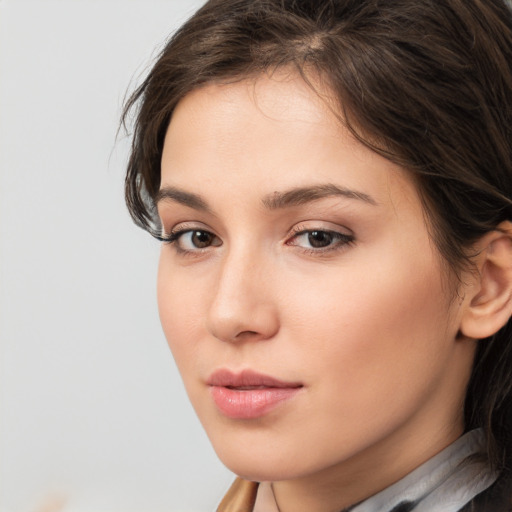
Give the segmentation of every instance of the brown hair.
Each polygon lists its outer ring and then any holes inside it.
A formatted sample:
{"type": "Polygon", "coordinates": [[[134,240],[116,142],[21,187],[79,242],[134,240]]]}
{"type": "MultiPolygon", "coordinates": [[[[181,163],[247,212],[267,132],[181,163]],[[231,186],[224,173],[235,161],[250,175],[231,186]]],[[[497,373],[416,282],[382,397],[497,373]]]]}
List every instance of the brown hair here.
{"type": "MultiPolygon", "coordinates": [[[[160,164],[165,134],[175,106],[188,92],[206,83],[236,80],[285,66],[294,68],[307,81],[310,71],[325,80],[338,101],[342,120],[363,143],[409,170],[416,180],[436,245],[456,276],[468,261],[469,249],[482,235],[495,229],[502,220],[512,219],[512,13],[503,0],[210,0],[169,40],[144,82],[127,101],[122,119],[125,124],[135,107],[134,133],[126,180],[126,201],[134,221],[155,235],[160,231],[153,201],[160,185],[160,164]]],[[[510,322],[500,331],[479,346],[465,404],[466,428],[484,427],[487,434],[489,456],[496,467],[504,467],[512,456],[512,363],[512,327],[510,322]]]]}

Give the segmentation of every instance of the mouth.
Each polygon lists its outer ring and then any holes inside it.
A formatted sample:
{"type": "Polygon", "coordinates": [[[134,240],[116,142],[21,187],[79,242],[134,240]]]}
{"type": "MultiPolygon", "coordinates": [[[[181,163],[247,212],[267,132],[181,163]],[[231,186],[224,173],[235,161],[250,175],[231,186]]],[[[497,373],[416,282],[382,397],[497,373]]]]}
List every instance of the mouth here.
{"type": "Polygon", "coordinates": [[[248,391],[258,389],[268,389],[268,387],[264,386],[224,386],[228,389],[232,389],[240,391],[248,391]]]}
{"type": "Polygon", "coordinates": [[[267,375],[261,374],[248,369],[238,373],[234,373],[228,370],[222,369],[214,372],[207,381],[214,402],[217,408],[224,416],[234,419],[254,419],[259,418],[269,413],[277,407],[295,396],[303,388],[303,384],[298,382],[286,382],[267,375]]]}
{"type": "Polygon", "coordinates": [[[242,390],[246,390],[272,388],[293,388],[302,387],[301,382],[288,382],[260,373],[248,369],[238,373],[225,369],[221,369],[213,372],[206,383],[211,386],[218,386],[242,390]]]}

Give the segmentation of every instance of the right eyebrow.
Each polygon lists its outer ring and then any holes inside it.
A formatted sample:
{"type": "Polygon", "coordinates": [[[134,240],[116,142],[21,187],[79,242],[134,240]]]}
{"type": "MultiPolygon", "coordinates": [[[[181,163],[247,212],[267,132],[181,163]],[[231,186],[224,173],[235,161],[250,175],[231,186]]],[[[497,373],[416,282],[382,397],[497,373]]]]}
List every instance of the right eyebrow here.
{"type": "Polygon", "coordinates": [[[162,201],[170,200],[191,208],[202,211],[211,213],[211,210],[207,204],[199,195],[185,191],[181,189],[173,187],[163,187],[157,192],[155,199],[155,205],[162,201]]]}

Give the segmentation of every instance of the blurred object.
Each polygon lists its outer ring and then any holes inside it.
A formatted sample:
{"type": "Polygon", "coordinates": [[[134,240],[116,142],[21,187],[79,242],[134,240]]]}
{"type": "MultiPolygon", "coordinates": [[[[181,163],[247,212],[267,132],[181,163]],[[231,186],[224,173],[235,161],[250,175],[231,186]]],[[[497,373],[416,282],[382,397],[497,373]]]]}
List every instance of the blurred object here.
{"type": "Polygon", "coordinates": [[[55,493],[57,494],[52,494],[46,497],[35,510],[35,512],[59,512],[63,511],[66,504],[68,500],[64,495],[55,493]]]}

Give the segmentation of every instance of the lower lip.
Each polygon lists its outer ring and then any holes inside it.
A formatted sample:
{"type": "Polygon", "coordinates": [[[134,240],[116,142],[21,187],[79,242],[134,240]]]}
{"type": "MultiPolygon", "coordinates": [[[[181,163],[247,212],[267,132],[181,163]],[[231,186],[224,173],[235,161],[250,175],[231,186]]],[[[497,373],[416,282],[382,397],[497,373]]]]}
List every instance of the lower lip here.
{"type": "Polygon", "coordinates": [[[298,393],[301,388],[269,388],[246,390],[240,390],[218,386],[212,386],[210,389],[214,401],[218,409],[227,417],[237,419],[252,419],[261,417],[268,413],[280,404],[290,399],[298,393]]]}

